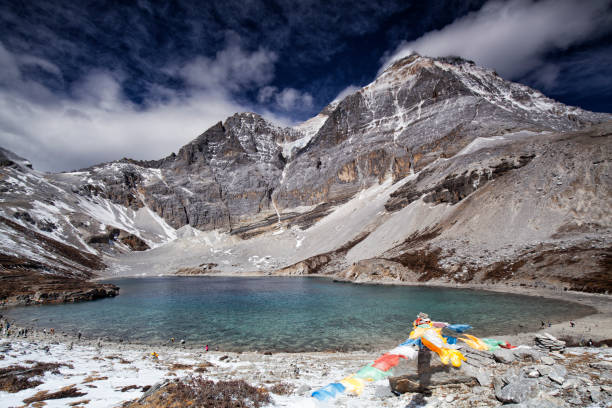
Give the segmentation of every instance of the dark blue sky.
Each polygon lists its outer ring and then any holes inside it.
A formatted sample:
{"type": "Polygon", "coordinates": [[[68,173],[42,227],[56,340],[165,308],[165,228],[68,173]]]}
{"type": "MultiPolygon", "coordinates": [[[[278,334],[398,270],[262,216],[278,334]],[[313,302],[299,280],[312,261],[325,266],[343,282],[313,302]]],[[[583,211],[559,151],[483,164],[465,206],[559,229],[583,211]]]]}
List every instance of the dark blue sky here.
{"type": "Polygon", "coordinates": [[[117,154],[150,159],[170,152],[234,110],[254,110],[278,122],[290,123],[310,118],[348,86],[362,86],[373,80],[386,59],[407,47],[425,54],[445,53],[462,55],[499,72],[505,78],[525,83],[560,101],[595,111],[612,112],[612,1],[528,0],[497,1],[467,0],[407,1],[235,1],[82,1],[5,1],[0,4],[0,132],[0,144],[32,159],[39,168],[54,169],[116,158],[117,154]],[[58,163],[25,147],[35,142],[47,148],[76,140],[79,148],[62,157],[58,163]],[[139,122],[149,123],[152,129],[166,132],[150,140],[139,136],[153,130],[140,128],[139,122]],[[142,140],[160,147],[137,151],[142,140]],[[37,124],[26,125],[25,108],[37,124]],[[15,105],[25,106],[17,112],[15,105]]]}

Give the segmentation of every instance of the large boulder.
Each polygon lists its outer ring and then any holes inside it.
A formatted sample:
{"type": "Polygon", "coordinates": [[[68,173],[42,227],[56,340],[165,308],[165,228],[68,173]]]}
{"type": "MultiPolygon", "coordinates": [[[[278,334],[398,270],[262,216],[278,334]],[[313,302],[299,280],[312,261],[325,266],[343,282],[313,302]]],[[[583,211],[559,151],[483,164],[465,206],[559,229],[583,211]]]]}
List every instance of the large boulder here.
{"type": "Polygon", "coordinates": [[[495,380],[495,395],[498,400],[503,403],[521,403],[528,400],[529,398],[536,397],[538,392],[538,381],[534,379],[524,378],[518,375],[508,378],[508,383],[505,383],[501,380],[495,380]]]}

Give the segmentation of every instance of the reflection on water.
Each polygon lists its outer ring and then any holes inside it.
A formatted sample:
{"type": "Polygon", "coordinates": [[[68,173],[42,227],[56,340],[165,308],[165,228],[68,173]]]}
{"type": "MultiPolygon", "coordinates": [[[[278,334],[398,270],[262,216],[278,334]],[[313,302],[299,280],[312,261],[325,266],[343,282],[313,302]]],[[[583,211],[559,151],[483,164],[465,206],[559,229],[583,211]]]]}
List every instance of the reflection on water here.
{"type": "Polygon", "coordinates": [[[434,320],[472,324],[476,335],[490,335],[538,329],[541,320],[566,320],[590,313],[591,309],[578,304],[542,298],[462,289],[373,285],[360,285],[333,282],[327,279],[274,277],[256,278],[221,277],[163,277],[119,279],[110,281],[121,288],[120,296],[92,302],[7,309],[6,314],[25,323],[82,333],[88,337],[100,336],[146,343],[164,342],[173,337],[192,343],[207,344],[228,350],[279,350],[296,351],[333,349],[338,350],[365,349],[391,346],[407,337],[416,313],[426,311],[434,320]]]}

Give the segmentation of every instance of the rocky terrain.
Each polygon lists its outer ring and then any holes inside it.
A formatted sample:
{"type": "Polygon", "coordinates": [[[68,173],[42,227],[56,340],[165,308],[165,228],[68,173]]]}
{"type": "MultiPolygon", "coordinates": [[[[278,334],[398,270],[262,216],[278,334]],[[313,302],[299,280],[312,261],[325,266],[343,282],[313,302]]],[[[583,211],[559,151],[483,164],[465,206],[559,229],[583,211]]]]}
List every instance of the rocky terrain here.
{"type": "Polygon", "coordinates": [[[369,85],[326,107],[318,116],[292,128],[277,127],[255,113],[238,113],[210,128],[175,153],[158,160],[138,161],[127,158],[77,171],[53,174],[36,171],[27,160],[5,150],[0,151],[0,254],[4,260],[2,273],[26,269],[35,275],[83,279],[102,276],[177,274],[315,274],[359,282],[462,284],[503,284],[609,293],[612,280],[611,180],[610,176],[612,116],[562,105],[527,87],[503,80],[496,73],[459,58],[428,58],[414,54],[391,65],[369,85]]]}
{"type": "MultiPolygon", "coordinates": [[[[140,345],[106,342],[99,339],[88,339],[61,332],[45,333],[12,325],[9,333],[3,330],[0,344],[0,397],[6,406],[20,406],[25,402],[44,401],[45,406],[85,406],[89,407],[126,406],[149,407],[166,406],[174,387],[200,377],[227,387],[224,392],[232,394],[234,401],[249,398],[248,387],[235,381],[246,381],[260,393],[269,397],[263,406],[288,407],[322,407],[310,394],[328,383],[338,380],[370,363],[386,350],[357,351],[346,353],[315,352],[311,353],[275,353],[263,351],[237,352],[214,351],[204,352],[200,346],[176,344],[156,345],[140,345]]],[[[367,383],[359,396],[345,393],[323,405],[356,408],[377,406],[396,407],[490,407],[503,406],[538,407],[607,407],[612,400],[612,353],[608,347],[576,347],[575,342],[592,332],[595,346],[608,344],[597,339],[611,337],[610,303],[592,296],[591,301],[604,307],[598,311],[609,318],[591,321],[587,318],[576,321],[576,327],[569,326],[545,328],[557,335],[565,331],[568,343],[557,339],[544,331],[521,335],[527,340],[524,345],[511,336],[502,338],[520,346],[512,350],[501,349],[491,352],[473,350],[464,345],[461,350],[467,359],[459,369],[441,365],[437,356],[423,350],[418,360],[402,360],[389,378],[367,383]]],[[[181,394],[183,405],[196,395],[192,392],[181,394]]]]}

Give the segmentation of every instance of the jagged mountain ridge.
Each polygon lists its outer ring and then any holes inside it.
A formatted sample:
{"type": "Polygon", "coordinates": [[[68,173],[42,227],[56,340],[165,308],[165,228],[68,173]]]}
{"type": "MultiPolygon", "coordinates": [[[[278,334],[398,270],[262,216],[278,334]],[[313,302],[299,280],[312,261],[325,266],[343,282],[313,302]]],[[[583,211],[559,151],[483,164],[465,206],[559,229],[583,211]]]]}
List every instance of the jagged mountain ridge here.
{"type": "MultiPolygon", "coordinates": [[[[421,242],[421,249],[447,238],[456,241],[455,247],[426,249],[425,255],[445,250],[448,260],[464,249],[457,237],[471,230],[455,231],[452,238],[441,233],[444,225],[468,222],[460,217],[449,222],[450,214],[466,205],[465,197],[479,196],[499,180],[504,180],[537,162],[548,137],[580,129],[611,119],[612,115],[593,113],[560,104],[527,87],[500,79],[495,73],[458,58],[429,58],[413,55],[393,64],[369,85],[339,101],[334,101],[314,118],[293,128],[279,128],[254,113],[238,113],[209,129],[175,153],[159,160],[143,161],[124,159],[69,173],[45,174],[30,169],[25,160],[4,153],[2,159],[3,200],[0,213],[7,221],[2,227],[4,252],[58,267],[67,260],[56,260],[51,252],[36,253],[37,242],[27,242],[11,223],[90,254],[104,253],[112,258],[135,249],[172,248],[168,243],[178,236],[198,236],[197,230],[235,233],[244,238],[256,237],[252,248],[268,248],[256,244],[258,237],[276,229],[277,238],[295,240],[295,244],[277,246],[288,254],[271,256],[267,262],[245,246],[243,262],[210,254],[210,259],[222,265],[223,272],[248,272],[249,268],[275,270],[312,257],[318,261],[298,268],[303,273],[342,271],[353,262],[366,263],[368,257],[355,256],[354,246],[364,253],[410,268],[397,260],[416,248],[390,245],[410,238],[405,231],[430,237],[421,242]],[[340,233],[344,223],[331,212],[343,211],[342,203],[359,199],[362,191],[382,185],[389,199],[376,198],[377,207],[364,208],[362,218],[340,233]],[[376,238],[387,246],[381,246],[368,237],[395,215],[425,205],[432,209],[411,217],[425,217],[404,231],[394,231],[389,238],[376,238]],[[523,138],[538,146],[510,154],[523,138]],[[308,245],[318,232],[335,238],[308,245]],[[324,223],[331,217],[334,227],[316,228],[318,220],[324,223]],[[495,153],[495,159],[483,160],[482,152],[495,153]],[[314,225],[311,236],[303,232],[314,225]]],[[[206,254],[196,249],[192,258],[184,257],[177,263],[160,263],[161,273],[198,262],[206,254]]],[[[597,194],[593,205],[600,210],[607,204],[605,188],[597,194]]],[[[571,226],[571,219],[555,219],[554,228],[571,226]]],[[[205,239],[204,250],[217,254],[211,242],[219,236],[205,239]]],[[[595,222],[606,231],[610,223],[605,217],[595,222]]],[[[595,153],[590,147],[581,154],[587,162],[595,153]]],[[[555,232],[549,229],[537,239],[545,239],[555,232]]],[[[522,246],[518,245],[506,258],[511,259],[522,246]]],[[[605,163],[610,152],[604,151],[599,159],[605,163]]],[[[115,272],[124,267],[112,261],[115,272]]],[[[594,221],[583,217],[578,224],[594,221]]],[[[541,216],[549,217],[549,208],[541,216]]],[[[534,174],[524,173],[528,180],[534,174]]]]}
{"type": "Polygon", "coordinates": [[[430,59],[415,54],[397,62],[384,71],[375,81],[341,101],[311,141],[288,166],[283,184],[275,196],[282,207],[316,203],[322,200],[331,200],[344,196],[351,196],[362,188],[390,176],[397,180],[441,157],[450,157],[477,137],[498,135],[522,130],[541,131],[575,130],[587,124],[600,122],[606,115],[595,114],[560,104],[525,86],[505,81],[494,73],[461,59],[430,59]]]}
{"type": "Polygon", "coordinates": [[[187,225],[203,230],[219,229],[230,231],[267,219],[272,220],[277,212],[301,206],[344,201],[359,191],[390,176],[398,180],[441,157],[450,157],[476,138],[526,130],[534,131],[573,130],[609,117],[562,105],[525,86],[505,81],[492,72],[460,59],[430,59],[415,54],[393,64],[368,86],[327,107],[316,117],[293,129],[274,126],[254,113],[237,114],[213,126],[174,155],[152,162],[125,161],[135,167],[125,167],[124,176],[112,180],[104,175],[106,164],[88,169],[94,179],[103,177],[108,190],[106,194],[113,202],[137,208],[146,204],[175,228],[187,225]],[[145,180],[137,176],[141,167],[160,169],[159,180],[145,180]]]}

